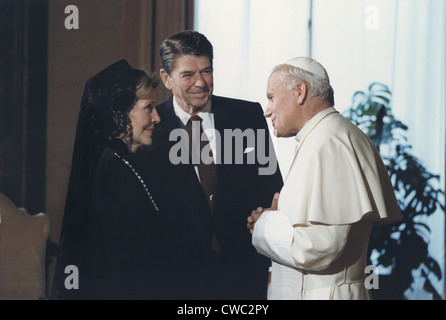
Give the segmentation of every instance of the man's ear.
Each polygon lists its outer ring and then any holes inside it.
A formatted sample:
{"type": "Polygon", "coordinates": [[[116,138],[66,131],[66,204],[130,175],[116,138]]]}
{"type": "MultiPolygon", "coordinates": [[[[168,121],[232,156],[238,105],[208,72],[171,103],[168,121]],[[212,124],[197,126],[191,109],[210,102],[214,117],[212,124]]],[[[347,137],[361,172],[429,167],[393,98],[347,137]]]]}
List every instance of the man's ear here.
{"type": "Polygon", "coordinates": [[[164,85],[168,90],[172,90],[172,87],[170,83],[170,78],[168,74],[164,69],[160,69],[160,77],[163,82],[164,85]]]}
{"type": "Polygon", "coordinates": [[[295,88],[295,92],[297,99],[297,103],[298,101],[299,105],[303,105],[305,102],[308,96],[308,86],[302,81],[300,81],[296,83],[295,88]]]}

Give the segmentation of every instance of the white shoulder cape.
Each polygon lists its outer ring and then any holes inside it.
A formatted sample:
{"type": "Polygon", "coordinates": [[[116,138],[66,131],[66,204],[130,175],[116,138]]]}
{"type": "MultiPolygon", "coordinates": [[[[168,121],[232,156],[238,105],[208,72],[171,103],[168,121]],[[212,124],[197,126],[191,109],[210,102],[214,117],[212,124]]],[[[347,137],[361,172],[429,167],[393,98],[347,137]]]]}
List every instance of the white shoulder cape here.
{"type": "Polygon", "coordinates": [[[400,219],[400,212],[389,176],[380,156],[373,143],[364,133],[349,121],[341,116],[333,107],[321,112],[308,122],[303,130],[298,150],[280,195],[278,206],[278,210],[286,213],[292,225],[308,225],[312,223],[333,224],[350,224],[361,220],[365,215],[379,223],[390,223],[400,219]]]}

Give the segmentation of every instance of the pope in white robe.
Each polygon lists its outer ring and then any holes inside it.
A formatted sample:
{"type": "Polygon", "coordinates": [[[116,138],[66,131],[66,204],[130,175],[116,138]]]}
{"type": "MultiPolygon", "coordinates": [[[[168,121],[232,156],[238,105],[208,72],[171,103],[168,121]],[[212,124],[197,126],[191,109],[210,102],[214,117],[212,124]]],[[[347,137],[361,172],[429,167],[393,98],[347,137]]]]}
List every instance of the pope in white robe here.
{"type": "MultiPolygon", "coordinates": [[[[271,280],[268,289],[268,299],[370,299],[369,293],[365,285],[368,243],[372,226],[376,223],[390,223],[400,219],[400,213],[390,179],[380,156],[371,140],[360,130],[337,112],[331,103],[312,96],[310,86],[306,84],[306,92],[300,91],[299,87],[280,88],[283,77],[279,68],[273,71],[269,82],[268,96],[270,102],[264,116],[271,117],[278,136],[294,135],[297,142],[296,153],[278,200],[277,208],[257,211],[257,220],[248,220],[252,228],[252,243],[259,253],[272,259],[271,280]],[[285,106],[295,97],[296,105],[285,106]],[[297,124],[293,126],[293,118],[297,124]]],[[[317,62],[308,58],[295,58],[284,64],[310,73],[306,75],[330,83],[325,69],[317,62]]]]}

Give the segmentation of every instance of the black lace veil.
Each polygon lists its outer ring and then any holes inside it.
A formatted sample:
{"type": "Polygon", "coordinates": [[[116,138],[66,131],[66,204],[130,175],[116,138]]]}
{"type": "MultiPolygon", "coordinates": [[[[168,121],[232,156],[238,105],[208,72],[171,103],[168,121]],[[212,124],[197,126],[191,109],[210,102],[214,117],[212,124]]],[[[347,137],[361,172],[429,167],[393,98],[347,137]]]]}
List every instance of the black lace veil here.
{"type": "Polygon", "coordinates": [[[69,182],[59,245],[59,252],[56,266],[52,292],[51,296],[57,299],[64,288],[64,281],[66,276],[64,272],[65,267],[77,261],[82,247],[82,242],[85,241],[84,226],[89,223],[88,206],[93,197],[91,187],[94,181],[96,171],[102,152],[110,139],[118,137],[123,133],[127,132],[129,123],[127,115],[136,100],[136,85],[140,78],[147,74],[141,70],[133,69],[126,60],[119,60],[89,79],[85,84],[76,131],[69,182]]]}

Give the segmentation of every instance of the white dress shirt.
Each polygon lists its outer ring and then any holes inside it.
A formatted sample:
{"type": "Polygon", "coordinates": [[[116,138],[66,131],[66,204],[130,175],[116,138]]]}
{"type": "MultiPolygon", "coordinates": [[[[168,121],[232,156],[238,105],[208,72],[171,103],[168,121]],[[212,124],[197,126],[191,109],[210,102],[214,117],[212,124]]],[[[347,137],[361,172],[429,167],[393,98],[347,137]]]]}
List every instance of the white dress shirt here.
{"type": "MultiPolygon", "coordinates": [[[[202,125],[204,133],[207,135],[214,160],[214,163],[218,163],[216,159],[219,159],[219,154],[217,146],[218,134],[215,129],[214,115],[212,112],[212,103],[210,99],[204,108],[197,114],[202,120],[202,125]]],[[[174,111],[177,117],[180,119],[182,128],[185,129],[186,125],[190,119],[191,115],[185,111],[179,106],[174,96],[173,101],[174,111]]],[[[197,164],[194,167],[198,178],[200,179],[197,164]]]]}

